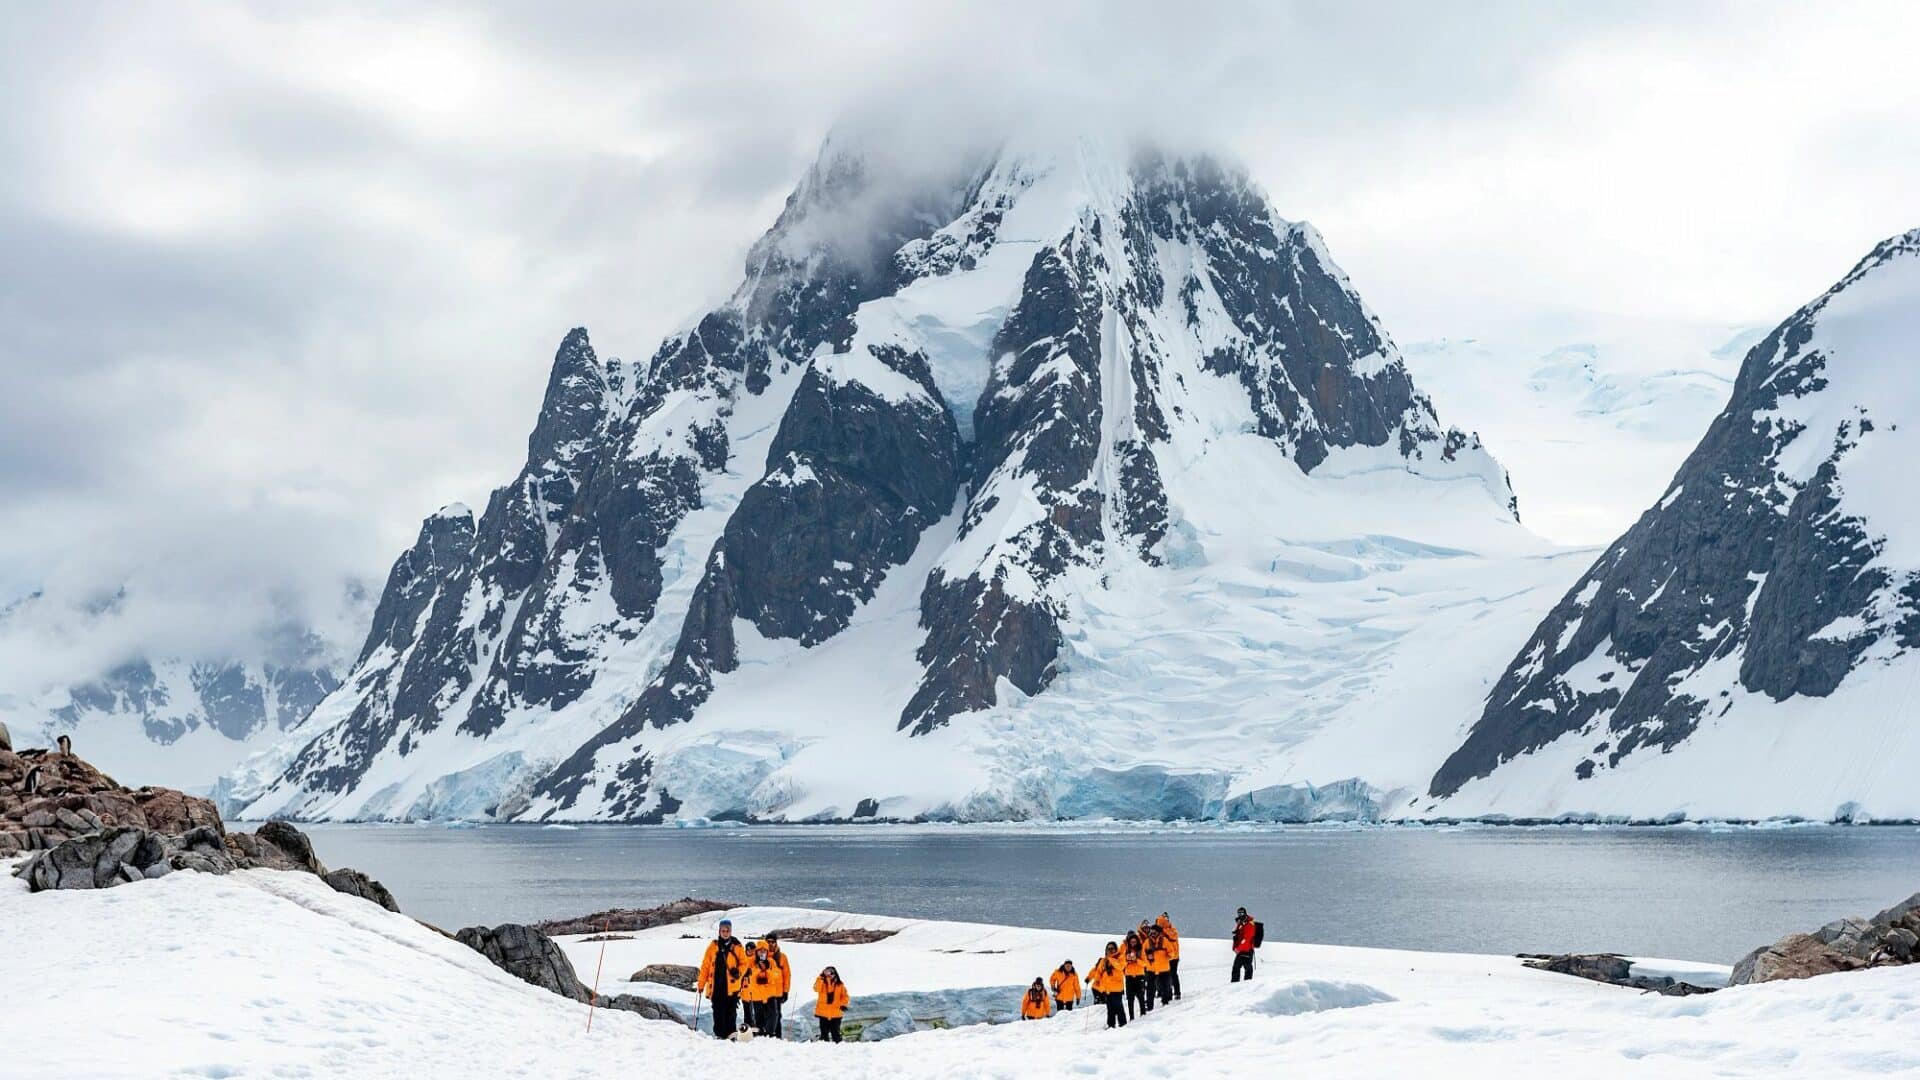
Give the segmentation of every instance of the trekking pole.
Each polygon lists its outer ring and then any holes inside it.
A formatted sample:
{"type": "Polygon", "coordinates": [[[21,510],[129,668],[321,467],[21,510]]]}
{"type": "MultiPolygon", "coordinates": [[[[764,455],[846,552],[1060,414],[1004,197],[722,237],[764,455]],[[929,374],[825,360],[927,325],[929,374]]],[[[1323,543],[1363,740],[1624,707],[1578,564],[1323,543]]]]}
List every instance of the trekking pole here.
{"type": "Polygon", "coordinates": [[[590,1000],[589,1016],[587,1022],[586,1031],[590,1035],[592,1025],[594,1009],[597,1002],[598,990],[609,931],[609,923],[603,920],[603,931],[601,937],[601,948],[596,966],[595,978],[590,1000]]]}
{"type": "Polygon", "coordinates": [[[690,1029],[696,1033],[702,998],[697,987],[696,988],[695,1007],[692,1020],[690,1024],[690,1029]]]}

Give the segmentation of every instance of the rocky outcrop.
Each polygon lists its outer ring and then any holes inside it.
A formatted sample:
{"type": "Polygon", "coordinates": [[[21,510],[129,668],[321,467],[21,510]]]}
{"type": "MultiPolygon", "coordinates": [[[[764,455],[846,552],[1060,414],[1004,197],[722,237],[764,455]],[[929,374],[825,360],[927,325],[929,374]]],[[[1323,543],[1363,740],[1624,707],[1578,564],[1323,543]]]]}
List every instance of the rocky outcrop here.
{"type": "Polygon", "coordinates": [[[733,903],[687,897],[654,907],[643,909],[612,909],[578,917],[545,921],[532,924],[534,929],[551,936],[569,936],[611,932],[631,932],[679,922],[690,916],[740,906],[733,903]]]}
{"type": "Polygon", "coordinates": [[[391,892],[383,884],[360,871],[349,868],[343,868],[322,874],[324,881],[337,892],[366,900],[395,913],[400,912],[400,907],[391,892]]]}
{"type": "Polygon", "coordinates": [[[13,748],[11,734],[4,722],[0,722],[0,752],[11,752],[13,748]]]}
{"type": "Polygon", "coordinates": [[[636,995],[619,995],[595,998],[593,991],[580,982],[571,963],[559,945],[546,935],[530,926],[509,923],[489,928],[478,926],[462,929],[454,936],[457,940],[480,953],[496,966],[527,983],[579,1002],[595,1001],[599,1007],[634,1012],[647,1018],[683,1022],[676,1012],[661,1003],[636,995]]]}
{"type": "Polygon", "coordinates": [[[50,850],[40,851],[15,870],[15,876],[26,880],[31,891],[97,889],[157,878],[179,869],[216,874],[227,874],[239,865],[219,834],[202,826],[179,836],[167,836],[134,826],[120,826],[90,833],[64,841],[50,850]]]}
{"type": "Polygon", "coordinates": [[[1666,976],[1647,976],[1634,974],[1632,960],[1615,954],[1523,954],[1521,958],[1527,967],[1660,994],[1664,996],[1686,996],[1713,992],[1717,988],[1691,984],[1666,976]]]}
{"type": "Polygon", "coordinates": [[[667,964],[651,964],[637,970],[629,976],[628,982],[645,982],[664,985],[687,991],[693,991],[696,986],[698,969],[691,965],[667,964]]]}
{"type": "Polygon", "coordinates": [[[631,1012],[647,1019],[669,1021],[677,1025],[686,1023],[686,1019],[668,1005],[642,996],[630,994],[621,994],[601,997],[596,1001],[599,1008],[631,1012]]]}
{"type": "Polygon", "coordinates": [[[159,877],[176,869],[221,874],[237,869],[257,868],[313,873],[338,892],[361,897],[397,913],[400,909],[389,889],[352,868],[328,872],[301,831],[285,821],[266,822],[255,833],[228,832],[212,802],[169,788],[151,786],[128,790],[74,754],[31,749],[19,754],[0,750],[0,858],[26,851],[36,853],[15,872],[34,890],[103,888],[159,877]]]}
{"type": "Polygon", "coordinates": [[[1845,918],[1831,922],[1811,933],[1794,933],[1748,954],[1735,965],[1728,985],[1735,985],[1802,978],[1872,967],[1910,964],[1920,959],[1920,892],[1871,918],[1845,918]]]}
{"type": "Polygon", "coordinates": [[[559,945],[536,929],[525,925],[508,923],[489,928],[481,926],[464,928],[455,934],[457,940],[485,956],[496,966],[525,982],[578,1001],[587,1001],[592,994],[579,981],[572,965],[559,945]]]}
{"type": "Polygon", "coordinates": [[[142,787],[131,792],[130,796],[138,807],[149,828],[161,833],[182,834],[196,828],[206,828],[221,834],[225,833],[224,823],[213,804],[207,799],[187,795],[175,789],[159,787],[142,787]]]}
{"type": "Polygon", "coordinates": [[[43,749],[26,749],[18,753],[0,750],[0,858],[25,851],[48,850],[72,838],[122,825],[165,834],[181,834],[197,828],[208,828],[219,834],[225,830],[212,803],[171,789],[149,787],[130,791],[77,756],[43,749]]]}

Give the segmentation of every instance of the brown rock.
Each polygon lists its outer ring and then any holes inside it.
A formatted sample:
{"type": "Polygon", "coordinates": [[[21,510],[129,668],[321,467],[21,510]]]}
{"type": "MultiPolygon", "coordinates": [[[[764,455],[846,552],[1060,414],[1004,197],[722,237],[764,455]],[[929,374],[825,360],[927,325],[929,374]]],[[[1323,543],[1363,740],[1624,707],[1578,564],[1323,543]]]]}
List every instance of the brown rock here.
{"type": "Polygon", "coordinates": [[[1728,985],[1740,985],[1788,979],[1798,979],[1867,967],[1866,961],[1845,954],[1823,943],[1814,934],[1791,934],[1773,944],[1754,951],[1736,963],[1728,985]]]}
{"type": "Polygon", "coordinates": [[[155,831],[172,834],[183,834],[194,828],[207,827],[224,836],[224,825],[216,809],[209,800],[187,795],[175,789],[155,787],[144,787],[131,792],[131,799],[145,819],[149,828],[155,831]]]}

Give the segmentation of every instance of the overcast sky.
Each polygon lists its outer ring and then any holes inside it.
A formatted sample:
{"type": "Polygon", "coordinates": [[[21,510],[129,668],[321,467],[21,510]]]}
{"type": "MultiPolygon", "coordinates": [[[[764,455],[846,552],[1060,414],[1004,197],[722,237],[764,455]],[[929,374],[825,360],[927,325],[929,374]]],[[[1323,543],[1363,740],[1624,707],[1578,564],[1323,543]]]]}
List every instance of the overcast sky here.
{"type": "Polygon", "coordinates": [[[1722,325],[1775,322],[1838,277],[1876,240],[1920,223],[1920,82],[1911,75],[1920,4],[1048,4],[1001,4],[569,5],[13,4],[0,26],[0,595],[136,581],[145,607],[112,647],[200,648],[245,635],[276,604],[305,614],[328,606],[347,577],[379,579],[426,512],[456,498],[477,505],[516,469],[553,350],[569,326],[587,325],[600,352],[642,358],[669,329],[729,292],[743,256],[836,118],[880,100],[923,118],[930,131],[1009,107],[1134,121],[1215,142],[1247,163],[1285,216],[1312,221],[1399,341],[1545,332],[1598,316],[1722,325]]]}

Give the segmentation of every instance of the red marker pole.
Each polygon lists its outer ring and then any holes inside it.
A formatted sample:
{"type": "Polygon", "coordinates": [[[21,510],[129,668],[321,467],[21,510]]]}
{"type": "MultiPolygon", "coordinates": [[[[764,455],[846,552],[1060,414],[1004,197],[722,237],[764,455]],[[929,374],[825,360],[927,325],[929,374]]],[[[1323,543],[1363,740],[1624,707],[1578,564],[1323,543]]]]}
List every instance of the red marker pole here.
{"type": "Polygon", "coordinates": [[[591,1033],[594,1009],[597,1003],[598,987],[603,966],[607,940],[609,932],[608,928],[610,924],[603,920],[603,930],[601,942],[601,948],[596,966],[595,978],[590,1000],[589,1014],[586,1028],[587,1034],[591,1033]]]}

